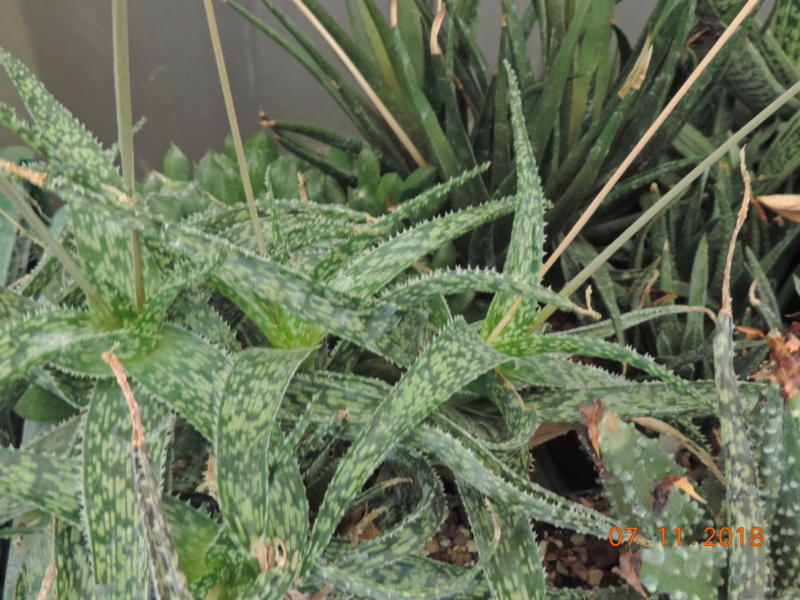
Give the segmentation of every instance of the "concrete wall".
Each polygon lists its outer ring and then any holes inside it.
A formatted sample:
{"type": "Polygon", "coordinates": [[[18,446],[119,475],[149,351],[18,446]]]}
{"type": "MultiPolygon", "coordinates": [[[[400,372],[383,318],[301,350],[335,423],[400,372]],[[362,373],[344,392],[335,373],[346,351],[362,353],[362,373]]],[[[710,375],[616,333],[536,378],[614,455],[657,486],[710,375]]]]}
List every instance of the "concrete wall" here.
{"type": "MultiPolygon", "coordinates": [[[[219,147],[228,129],[202,2],[198,0],[135,0],[129,3],[131,58],[134,120],[146,115],[148,123],[135,138],[137,169],[140,173],[160,165],[160,159],[170,142],[176,143],[196,161],[207,147],[219,147]]],[[[106,144],[116,139],[111,40],[111,2],[107,0],[2,0],[0,14],[0,45],[25,61],[58,99],[106,144]]],[[[343,114],[317,83],[294,60],[222,2],[214,2],[241,127],[245,136],[257,131],[257,111],[261,106],[271,117],[343,127],[343,114]]],[[[640,30],[656,0],[623,0],[618,7],[618,20],[623,28],[634,36],[640,30]]],[[[499,1],[485,1],[481,29],[484,44],[494,56],[500,21],[499,1]]],[[[5,75],[0,73],[0,100],[20,105],[5,75]]],[[[245,6],[273,24],[274,19],[258,0],[239,0],[245,6]]],[[[344,0],[324,0],[324,4],[344,22],[346,16],[344,0]]],[[[308,25],[289,0],[277,0],[298,22],[308,25]]],[[[8,133],[0,130],[0,146],[13,142],[8,133]]]]}

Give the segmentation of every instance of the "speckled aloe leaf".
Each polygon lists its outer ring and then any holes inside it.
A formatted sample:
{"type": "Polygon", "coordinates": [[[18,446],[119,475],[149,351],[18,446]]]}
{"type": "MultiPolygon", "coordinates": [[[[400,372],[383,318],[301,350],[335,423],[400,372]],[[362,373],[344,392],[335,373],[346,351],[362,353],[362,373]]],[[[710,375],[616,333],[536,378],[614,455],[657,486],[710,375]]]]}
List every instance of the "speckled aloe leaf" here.
{"type": "MultiPolygon", "coordinates": [[[[673,315],[687,314],[686,308],[682,305],[665,305],[661,306],[644,308],[621,314],[620,321],[624,330],[652,320],[673,315]]],[[[572,329],[564,333],[554,333],[553,336],[564,335],[597,338],[604,338],[614,335],[614,325],[611,319],[607,319],[572,329]]],[[[699,313],[690,313],[690,316],[703,316],[699,313]]]]}
{"type": "Polygon", "coordinates": [[[176,498],[164,493],[162,498],[164,507],[179,557],[181,568],[187,577],[190,587],[206,573],[208,567],[204,561],[206,550],[211,545],[218,533],[221,526],[209,517],[190,505],[182,502],[176,498]]]}
{"type": "MultiPolygon", "coordinates": [[[[151,394],[160,399],[178,412],[208,440],[213,438],[214,393],[222,389],[227,367],[228,356],[209,343],[175,325],[167,324],[163,329],[158,343],[153,351],[144,356],[129,360],[121,359],[126,370],[151,394]]],[[[121,345],[119,353],[125,349],[121,345]]]]}
{"type": "Polygon", "coordinates": [[[694,500],[678,489],[671,489],[668,502],[662,510],[654,511],[653,498],[654,489],[667,475],[686,476],[685,470],[676,464],[673,456],[668,455],[658,447],[658,441],[644,436],[631,424],[624,423],[613,413],[606,409],[598,423],[600,457],[606,469],[603,483],[612,505],[614,515],[632,526],[639,527],[642,536],[655,540],[658,527],[666,526],[670,532],[676,527],[683,528],[686,538],[694,528],[707,519],[704,509],[694,500]]]}
{"type": "Polygon", "coordinates": [[[681,391],[695,397],[696,393],[684,380],[676,376],[672,371],[657,363],[652,359],[623,346],[599,340],[562,336],[538,336],[514,340],[497,344],[496,348],[500,351],[511,356],[526,356],[553,353],[585,355],[619,361],[640,369],[662,380],[675,386],[681,391]]]}
{"type": "MultiPolygon", "coordinates": [[[[264,258],[248,254],[228,246],[219,239],[173,227],[160,229],[160,234],[174,250],[197,259],[224,251],[228,253],[215,278],[223,286],[257,294],[261,300],[273,303],[321,327],[378,353],[400,364],[410,364],[427,337],[424,314],[418,313],[399,313],[398,307],[387,303],[359,300],[312,279],[289,268],[264,258]]],[[[142,235],[146,235],[147,227],[140,227],[142,235]]]]}
{"type": "Polygon", "coordinates": [[[358,421],[364,420],[384,399],[391,389],[389,385],[379,379],[344,373],[324,372],[299,372],[292,381],[287,391],[287,400],[281,406],[281,418],[297,419],[313,397],[316,406],[311,420],[326,421],[342,411],[347,411],[349,420],[358,421]]]}
{"type": "Polygon", "coordinates": [[[33,367],[47,360],[60,351],[70,350],[77,344],[96,339],[104,339],[109,333],[97,327],[97,322],[89,313],[72,310],[51,310],[30,315],[15,323],[8,325],[0,334],[0,380],[21,374],[33,367]]]}
{"type": "Polygon", "coordinates": [[[780,499],[781,489],[786,465],[782,463],[785,459],[783,442],[785,421],[787,416],[783,399],[780,394],[780,386],[776,382],[764,390],[753,410],[747,417],[755,456],[758,462],[762,497],[764,501],[765,523],[773,523],[780,499]]]}
{"type": "Polygon", "coordinates": [[[47,141],[52,153],[45,157],[52,161],[69,165],[78,170],[90,173],[110,184],[121,184],[121,178],[111,159],[95,139],[44,87],[22,63],[5,50],[0,49],[0,62],[10,77],[38,128],[37,134],[47,141]]]}
{"type": "Polygon", "coordinates": [[[88,553],[80,529],[58,519],[54,525],[55,557],[55,563],[58,570],[56,581],[57,598],[61,600],[83,600],[94,597],[94,581],[92,577],[88,553]]]}
{"type": "Polygon", "coordinates": [[[265,531],[261,539],[275,550],[275,560],[268,570],[260,572],[249,589],[238,596],[262,600],[279,600],[284,597],[291,586],[297,582],[298,570],[302,563],[300,559],[304,552],[309,524],[309,511],[303,479],[293,453],[291,440],[284,437],[276,425],[275,430],[269,440],[268,460],[269,466],[269,499],[265,531]]]}
{"type": "Polygon", "coordinates": [[[225,352],[236,353],[241,350],[241,346],[232,327],[218,311],[209,303],[210,297],[210,291],[201,288],[200,289],[186,290],[179,296],[168,314],[170,320],[189,329],[197,334],[202,335],[225,352]]]}
{"type": "Polygon", "coordinates": [[[223,281],[217,280],[217,287],[243,311],[264,334],[272,347],[287,349],[302,347],[310,347],[318,344],[325,336],[325,331],[313,321],[301,318],[292,312],[272,303],[263,300],[256,294],[239,286],[232,286],[223,281]]]}
{"type": "Polygon", "coordinates": [[[434,214],[446,201],[448,193],[486,170],[487,164],[468,171],[441,184],[427,189],[416,197],[400,204],[394,211],[383,216],[347,241],[335,249],[315,267],[312,275],[315,279],[326,281],[335,275],[360,253],[370,246],[402,230],[407,221],[416,222],[427,215],[434,214]]]}
{"type": "Polygon", "coordinates": [[[387,508],[386,525],[381,519],[377,521],[381,535],[372,539],[358,541],[354,548],[352,542],[343,542],[341,552],[335,554],[331,551],[335,545],[331,544],[325,556],[327,562],[335,563],[339,568],[376,568],[399,560],[421,548],[440,527],[446,516],[446,501],[440,480],[427,459],[420,455],[398,450],[390,456],[392,469],[388,472],[395,478],[406,479],[384,488],[391,480],[382,478],[368,498],[362,497],[352,504],[356,506],[366,501],[371,509],[387,508]]]}
{"type": "Polygon", "coordinates": [[[472,597],[485,597],[482,584],[474,582],[476,577],[486,565],[490,553],[480,559],[472,569],[466,569],[452,566],[425,558],[410,556],[385,566],[367,570],[358,568],[342,569],[330,564],[317,564],[308,579],[315,583],[332,585],[339,593],[378,600],[395,600],[430,599],[458,597],[459,593],[466,593],[472,597]]]}
{"type": "MultiPolygon", "coordinates": [[[[82,422],[80,416],[75,416],[50,428],[23,445],[22,449],[29,453],[67,457],[72,453],[80,426],[82,422]]],[[[32,504],[20,500],[15,496],[4,491],[0,496],[0,521],[15,520],[31,510],[36,510],[32,504]]]]}
{"type": "MultiPolygon", "coordinates": [[[[733,323],[730,313],[723,310],[719,312],[714,344],[715,378],[718,397],[722,444],[725,455],[725,474],[727,482],[728,526],[733,530],[742,526],[747,531],[764,523],[764,508],[760,495],[756,463],[747,431],[742,400],[737,391],[736,376],[733,365],[733,323]]],[[[730,559],[729,598],[765,598],[772,579],[769,569],[769,540],[765,539],[764,544],[757,546],[751,544],[739,545],[738,540],[729,547],[730,559]]]]}
{"type": "Polygon", "coordinates": [[[82,197],[68,200],[68,208],[74,233],[77,253],[76,260],[100,295],[111,307],[118,318],[131,318],[134,295],[133,280],[133,265],[130,247],[130,235],[123,223],[106,217],[91,208],[91,204],[82,197]]]}
{"type": "Polygon", "coordinates": [[[502,372],[509,380],[527,386],[534,386],[546,389],[559,389],[564,390],[587,389],[611,386],[624,383],[625,379],[598,367],[573,362],[569,356],[549,354],[535,354],[530,356],[516,357],[514,362],[504,366],[502,372]]]}
{"type": "MultiPolygon", "coordinates": [[[[517,178],[517,193],[513,224],[504,273],[532,283],[538,283],[538,273],[542,266],[544,238],[544,213],[546,201],[539,178],[537,165],[528,135],[523,114],[521,95],[516,75],[510,64],[506,60],[504,64],[508,78],[517,178]]],[[[537,299],[524,297],[518,310],[501,334],[501,339],[511,339],[525,334],[538,308],[537,299]]],[[[519,294],[502,293],[495,296],[483,325],[482,336],[487,337],[495,328],[514,303],[519,294]]]]}
{"type": "MultiPolygon", "coordinates": [[[[669,594],[670,599],[680,597],[699,600],[717,597],[718,590],[722,583],[721,570],[725,563],[725,554],[722,546],[706,547],[699,545],[692,546],[685,542],[680,546],[661,545],[661,540],[657,540],[643,550],[643,561],[639,575],[642,585],[651,593],[669,594]]],[[[741,598],[752,598],[745,596],[741,598]]]]}
{"type": "Polygon", "coordinates": [[[491,598],[544,600],[546,596],[545,572],[529,517],[509,506],[486,504],[485,497],[468,486],[460,484],[461,494],[477,544],[479,553],[485,552],[494,536],[494,519],[498,520],[500,539],[496,550],[484,570],[484,574],[489,587],[491,598]]]}
{"type": "MultiPolygon", "coordinates": [[[[574,421],[578,412],[578,403],[590,403],[596,398],[601,398],[608,408],[623,418],[650,416],[661,418],[690,413],[711,413],[716,405],[716,395],[712,382],[692,382],[691,386],[698,397],[692,397],[660,382],[626,383],[621,382],[615,385],[588,386],[582,389],[556,390],[521,394],[526,402],[535,405],[540,419],[544,421],[574,421]]],[[[740,386],[741,393],[749,399],[756,399],[763,386],[745,383],[740,386]]]]}
{"type": "MultiPolygon", "coordinates": [[[[522,406],[519,395],[507,387],[506,382],[497,373],[490,373],[481,378],[478,382],[480,392],[494,403],[502,416],[505,431],[500,435],[486,435],[482,437],[481,442],[485,448],[494,451],[511,450],[525,446],[540,422],[537,411],[532,407],[522,406]]],[[[463,419],[463,425],[473,425],[476,420],[470,415],[463,419]]]]}
{"type": "Polygon", "coordinates": [[[249,351],[239,356],[231,368],[219,405],[214,439],[215,453],[217,460],[217,482],[221,512],[226,523],[243,548],[249,549],[252,543],[266,534],[269,487],[268,449],[274,421],[290,380],[299,365],[309,355],[310,349],[289,351],[285,350],[266,349],[249,351]]]}
{"type": "Polygon", "coordinates": [[[584,533],[588,533],[603,537],[607,536],[610,527],[623,526],[620,522],[565,499],[519,476],[485,450],[465,439],[459,439],[447,432],[427,425],[422,425],[415,430],[411,438],[418,447],[423,447],[438,457],[452,471],[459,474],[463,482],[491,499],[493,504],[513,506],[533,518],[584,533]]]}
{"type": "Polygon", "coordinates": [[[0,287],[0,318],[3,322],[7,323],[13,320],[19,320],[27,313],[33,312],[36,307],[36,303],[30,299],[16,293],[6,287],[0,287]]]}
{"type": "MultiPolygon", "coordinates": [[[[267,196],[256,199],[256,206],[260,217],[269,220],[273,214],[280,215],[282,228],[317,222],[349,223],[353,225],[366,223],[365,213],[337,204],[328,204],[311,201],[306,202],[296,199],[275,199],[274,202],[267,196]]],[[[205,212],[188,218],[187,223],[208,233],[219,234],[250,219],[249,210],[242,205],[220,206],[215,205],[205,212]]]]}
{"type": "Polygon", "coordinates": [[[270,439],[269,464],[270,471],[269,496],[266,530],[267,536],[273,539],[277,538],[283,541],[286,551],[286,561],[285,570],[295,572],[291,567],[292,562],[299,568],[299,557],[303,554],[309,526],[309,509],[302,475],[289,440],[284,438],[277,429],[270,439]]]}
{"type": "Polygon", "coordinates": [[[144,308],[144,312],[138,317],[136,324],[137,329],[154,333],[160,331],[169,309],[183,291],[194,287],[204,281],[219,264],[219,258],[213,258],[209,261],[178,264],[157,289],[152,291],[147,298],[144,308]]]}
{"type": "Polygon", "coordinates": [[[796,395],[784,409],[781,397],[780,409],[783,417],[782,437],[779,451],[771,460],[776,460],[771,469],[780,479],[780,492],[776,500],[774,517],[772,521],[770,545],[774,561],[775,581],[787,586],[800,584],[800,410],[798,406],[800,397],[796,395]]]}
{"type": "Polygon", "coordinates": [[[798,149],[800,145],[800,116],[795,113],[769,145],[764,153],[759,166],[759,180],[765,180],[763,186],[768,190],[774,190],[800,165],[798,157],[798,149]]]}
{"type": "Polygon", "coordinates": [[[78,487],[77,483],[79,464],[76,460],[49,454],[44,454],[10,448],[0,448],[0,491],[26,503],[74,524],[79,522],[79,510],[77,497],[78,487]]]}
{"type": "Polygon", "coordinates": [[[385,242],[376,248],[367,251],[350,262],[339,277],[334,280],[333,284],[358,297],[367,297],[379,291],[413,263],[435,249],[482,224],[513,211],[513,203],[509,200],[501,200],[451,213],[418,225],[385,242]]]}
{"type": "Polygon", "coordinates": [[[531,300],[551,304],[564,311],[572,311],[575,306],[570,300],[537,283],[526,281],[512,274],[480,269],[457,269],[437,271],[432,274],[413,279],[397,287],[388,289],[382,296],[384,300],[402,306],[416,305],[433,296],[456,294],[468,291],[493,292],[499,295],[514,297],[521,296],[531,300]]]}
{"type": "Polygon", "coordinates": [[[312,535],[309,549],[304,559],[306,568],[310,567],[324,549],[345,512],[352,497],[356,494],[392,448],[431,412],[467,383],[484,372],[502,363],[504,358],[481,340],[464,321],[459,319],[450,324],[427,348],[376,409],[371,420],[360,433],[347,453],[341,460],[321,506],[312,535]]]}
{"type": "MultiPolygon", "coordinates": [[[[87,411],[83,437],[81,486],[82,518],[92,560],[92,568],[97,596],[111,598],[141,596],[150,590],[147,552],[142,531],[133,473],[131,446],[132,426],[128,409],[116,382],[110,380],[99,382],[87,411]]],[[[171,418],[168,410],[161,404],[148,400],[146,395],[140,393],[138,397],[143,426],[148,436],[158,436],[162,441],[153,445],[153,455],[160,457],[164,436],[163,427],[171,418]]]]}

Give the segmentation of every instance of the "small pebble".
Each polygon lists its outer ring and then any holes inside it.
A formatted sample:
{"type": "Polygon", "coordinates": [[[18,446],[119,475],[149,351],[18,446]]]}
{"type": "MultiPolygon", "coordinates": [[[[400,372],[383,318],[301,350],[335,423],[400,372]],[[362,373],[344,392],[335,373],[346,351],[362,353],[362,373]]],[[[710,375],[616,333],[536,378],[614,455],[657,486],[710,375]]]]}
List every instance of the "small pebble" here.
{"type": "Polygon", "coordinates": [[[600,584],[602,580],[604,575],[603,571],[595,567],[589,568],[588,575],[586,580],[591,586],[596,587],[600,584]]]}
{"type": "Polygon", "coordinates": [[[585,537],[582,535],[578,534],[574,534],[570,536],[570,541],[573,545],[578,546],[582,546],[585,542],[585,537]]]}

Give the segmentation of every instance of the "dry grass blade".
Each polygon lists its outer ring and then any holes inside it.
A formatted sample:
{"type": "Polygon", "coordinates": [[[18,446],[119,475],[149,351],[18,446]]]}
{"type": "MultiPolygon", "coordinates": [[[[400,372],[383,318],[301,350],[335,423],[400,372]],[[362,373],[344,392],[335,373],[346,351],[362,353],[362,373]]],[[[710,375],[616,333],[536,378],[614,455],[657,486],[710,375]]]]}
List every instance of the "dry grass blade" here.
{"type": "Polygon", "coordinates": [[[742,204],[739,211],[735,227],[730,241],[724,274],[722,294],[722,304],[721,313],[732,315],[730,289],[730,283],[731,269],[736,240],[746,218],[748,206],[752,197],[751,183],[749,173],[746,166],[745,155],[745,150],[743,146],[740,152],[740,168],[744,186],[744,192],[742,204]]]}
{"type": "Polygon", "coordinates": [[[131,416],[133,430],[132,437],[132,448],[134,464],[135,488],[146,541],[156,597],[163,599],[191,600],[192,596],[188,589],[186,577],[180,567],[177,552],[170,532],[161,498],[161,492],[152,467],[146,440],[144,436],[138,406],[122,366],[115,354],[117,343],[111,349],[103,354],[102,358],[111,368],[127,402],[131,416]]]}
{"type": "Polygon", "coordinates": [[[658,117],[623,161],[606,184],[600,191],[556,249],[548,258],[539,273],[539,279],[543,277],[569,245],[574,240],[605,198],[674,109],[743,21],[761,0],[748,0],[747,4],[743,7],[707,54],[663,110],[658,117]]]}
{"type": "Polygon", "coordinates": [[[232,96],[227,70],[224,61],[214,10],[211,0],[204,0],[206,13],[220,81],[224,98],[241,177],[247,201],[252,224],[259,251],[262,255],[266,255],[266,248],[261,229],[248,170],[232,96]]]}
{"type": "Polygon", "coordinates": [[[44,576],[40,590],[37,596],[37,600],[45,600],[49,597],[51,588],[57,574],[58,570],[54,562],[49,563],[44,576]]]}

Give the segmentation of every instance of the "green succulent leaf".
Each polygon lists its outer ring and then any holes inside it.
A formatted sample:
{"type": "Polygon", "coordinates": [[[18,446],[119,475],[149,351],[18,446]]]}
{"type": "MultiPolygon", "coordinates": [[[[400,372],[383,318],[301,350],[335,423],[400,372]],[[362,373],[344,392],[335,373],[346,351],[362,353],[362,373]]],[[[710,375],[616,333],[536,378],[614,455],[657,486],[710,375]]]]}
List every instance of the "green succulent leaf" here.
{"type": "Polygon", "coordinates": [[[472,379],[503,362],[502,356],[487,345],[461,320],[456,320],[444,330],[426,349],[410,369],[392,389],[375,411],[368,425],[359,433],[351,448],[341,461],[322,503],[312,535],[309,550],[304,560],[307,568],[320,555],[341,519],[353,495],[359,491],[369,476],[391,450],[393,440],[402,439],[433,410],[472,379]]]}
{"type": "MultiPolygon", "coordinates": [[[[142,533],[139,506],[133,475],[131,445],[132,424],[128,408],[115,381],[109,380],[98,384],[88,408],[83,436],[81,491],[83,520],[92,559],[92,571],[98,593],[114,596],[144,594],[150,587],[150,573],[145,539],[142,533]]],[[[146,395],[139,394],[137,398],[146,435],[163,437],[163,428],[171,418],[166,407],[148,399],[146,395]]],[[[161,454],[158,450],[163,444],[155,444],[153,454],[158,459],[157,466],[161,468],[161,454]]]]}
{"type": "Polygon", "coordinates": [[[76,460],[57,456],[10,448],[0,448],[0,492],[7,494],[76,525],[79,521],[78,492],[77,481],[79,465],[76,460]]]}
{"type": "MultiPolygon", "coordinates": [[[[510,243],[503,273],[519,278],[523,281],[537,283],[543,260],[544,237],[544,213],[547,202],[544,196],[539,178],[537,165],[527,133],[523,116],[521,95],[516,76],[507,61],[505,67],[508,78],[516,159],[517,185],[516,205],[510,243]]],[[[526,295],[512,319],[504,329],[500,339],[509,339],[521,336],[528,328],[538,308],[538,300],[526,295]]],[[[514,303],[517,296],[501,293],[494,298],[482,328],[483,337],[487,337],[495,328],[514,303]]]]}
{"type": "Polygon", "coordinates": [[[351,262],[339,278],[343,282],[350,282],[348,291],[360,297],[366,297],[375,293],[387,285],[390,281],[416,261],[445,243],[450,241],[482,224],[497,218],[513,210],[513,205],[507,199],[461,210],[419,225],[389,240],[374,250],[370,250],[351,262]]]}
{"type": "Polygon", "coordinates": [[[290,379],[300,364],[309,355],[310,349],[289,351],[266,349],[257,351],[253,350],[240,355],[232,365],[219,406],[214,439],[217,464],[217,485],[221,510],[226,523],[243,547],[248,550],[253,542],[266,534],[268,502],[270,492],[267,456],[273,424],[290,379]],[[249,475],[243,480],[240,476],[242,465],[248,465],[249,475]]]}
{"type": "Polygon", "coordinates": [[[44,154],[47,158],[58,163],[69,165],[78,172],[87,172],[102,181],[121,188],[121,180],[119,173],[109,157],[91,134],[59,103],[47,91],[44,87],[22,63],[5,50],[0,49],[0,63],[5,69],[23,100],[27,109],[37,126],[36,137],[45,139],[52,153],[44,154]]]}
{"type": "Polygon", "coordinates": [[[553,353],[561,353],[593,356],[623,362],[642,370],[674,386],[685,393],[695,397],[696,393],[686,382],[661,365],[651,359],[623,346],[603,341],[564,336],[536,336],[497,344],[495,348],[511,356],[526,356],[553,353]]]}

